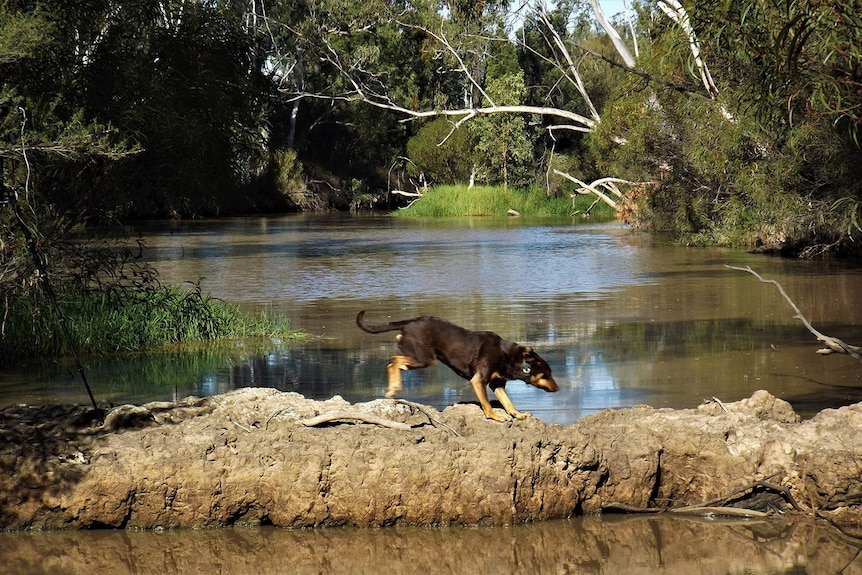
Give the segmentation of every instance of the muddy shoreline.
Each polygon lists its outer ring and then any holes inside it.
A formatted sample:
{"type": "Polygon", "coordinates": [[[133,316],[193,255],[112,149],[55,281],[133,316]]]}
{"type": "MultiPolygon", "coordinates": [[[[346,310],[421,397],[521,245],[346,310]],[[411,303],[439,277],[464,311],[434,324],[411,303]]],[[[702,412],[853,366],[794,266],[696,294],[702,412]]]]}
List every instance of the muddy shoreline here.
{"type": "Polygon", "coordinates": [[[193,528],[250,525],[289,527],[352,526],[507,525],[611,511],[721,514],[766,517],[797,515],[827,519],[852,536],[862,535],[862,404],[827,410],[803,422],[787,403],[763,391],[737,403],[712,403],[685,410],[655,409],[645,406],[605,411],[564,427],[534,418],[502,424],[484,419],[477,404],[454,405],[440,412],[428,406],[385,400],[350,404],[338,397],[321,402],[271,389],[249,388],[213,397],[115,408],[100,423],[83,407],[11,407],[0,412],[0,529],[193,528]]]}

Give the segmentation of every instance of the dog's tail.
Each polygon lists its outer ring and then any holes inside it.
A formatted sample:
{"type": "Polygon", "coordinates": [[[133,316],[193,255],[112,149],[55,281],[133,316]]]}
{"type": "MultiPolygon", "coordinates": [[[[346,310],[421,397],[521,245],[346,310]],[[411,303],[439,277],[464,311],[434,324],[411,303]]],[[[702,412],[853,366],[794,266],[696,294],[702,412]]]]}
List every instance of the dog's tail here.
{"type": "Polygon", "coordinates": [[[358,312],[356,319],[357,326],[366,332],[374,334],[397,330],[413,321],[413,319],[393,322],[385,324],[369,324],[364,321],[365,310],[358,312]]]}

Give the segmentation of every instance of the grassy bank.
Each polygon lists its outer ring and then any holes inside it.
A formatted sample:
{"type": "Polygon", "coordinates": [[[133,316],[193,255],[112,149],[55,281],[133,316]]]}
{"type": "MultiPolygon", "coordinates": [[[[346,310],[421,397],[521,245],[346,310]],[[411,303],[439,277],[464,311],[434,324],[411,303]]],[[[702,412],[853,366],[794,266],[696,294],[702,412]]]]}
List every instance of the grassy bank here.
{"type": "MultiPolygon", "coordinates": [[[[70,290],[59,290],[59,304],[74,346],[80,354],[97,354],[149,350],[176,343],[255,337],[277,337],[283,339],[291,337],[287,320],[264,313],[257,315],[244,314],[234,305],[201,293],[199,286],[188,289],[161,286],[145,290],[113,290],[109,292],[74,292],[70,290]]],[[[0,365],[24,358],[63,355],[69,353],[55,313],[41,290],[33,289],[1,304],[3,315],[0,336],[0,365]]]]}
{"type": "MultiPolygon", "coordinates": [[[[438,186],[430,189],[418,200],[409,207],[395,212],[401,216],[428,217],[490,216],[506,216],[509,210],[514,210],[523,216],[548,217],[583,217],[595,200],[595,196],[557,197],[550,197],[541,189],[524,190],[497,186],[478,186],[471,188],[464,186],[438,186]]],[[[601,202],[592,208],[589,216],[592,221],[609,221],[614,219],[614,211],[607,205],[601,202]]]]}

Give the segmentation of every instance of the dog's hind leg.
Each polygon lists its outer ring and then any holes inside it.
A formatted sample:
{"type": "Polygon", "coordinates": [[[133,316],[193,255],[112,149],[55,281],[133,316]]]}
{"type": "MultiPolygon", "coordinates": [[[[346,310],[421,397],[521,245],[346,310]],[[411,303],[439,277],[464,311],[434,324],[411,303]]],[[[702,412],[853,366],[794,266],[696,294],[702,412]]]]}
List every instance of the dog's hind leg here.
{"type": "Polygon", "coordinates": [[[517,410],[508,396],[503,385],[496,386],[492,385],[493,392],[507,413],[511,416],[517,419],[522,420],[531,415],[528,413],[522,413],[517,410]]]}
{"type": "Polygon", "coordinates": [[[470,380],[471,385],[478,399],[484,414],[486,418],[501,422],[508,421],[505,417],[496,413],[493,409],[488,399],[484,381],[480,374],[476,373],[470,380]]]}
{"type": "Polygon", "coordinates": [[[403,389],[401,371],[426,367],[431,364],[433,360],[426,362],[418,362],[408,356],[400,355],[391,357],[390,362],[387,366],[388,383],[386,393],[386,398],[394,398],[398,392],[403,389]]]}

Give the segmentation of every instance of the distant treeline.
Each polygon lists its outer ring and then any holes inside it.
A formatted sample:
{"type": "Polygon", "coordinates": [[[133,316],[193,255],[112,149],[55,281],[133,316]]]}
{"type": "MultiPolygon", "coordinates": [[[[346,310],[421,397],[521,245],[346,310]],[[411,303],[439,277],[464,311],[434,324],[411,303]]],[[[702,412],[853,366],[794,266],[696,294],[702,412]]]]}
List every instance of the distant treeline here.
{"type": "Polygon", "coordinates": [[[862,24],[853,1],[707,2],[640,4],[630,14],[605,17],[576,2],[556,2],[549,13],[542,2],[439,2],[280,0],[260,3],[159,0],[40,2],[13,0],[0,3],[0,156],[4,186],[48,225],[63,227],[155,217],[184,218],[267,211],[390,208],[406,201],[392,190],[414,191],[422,186],[475,183],[545,189],[549,198],[565,196],[606,175],[637,184],[607,197],[634,226],[671,231],[690,242],[806,252],[858,251],[862,166],[858,132],[862,115],[862,24]]]}

